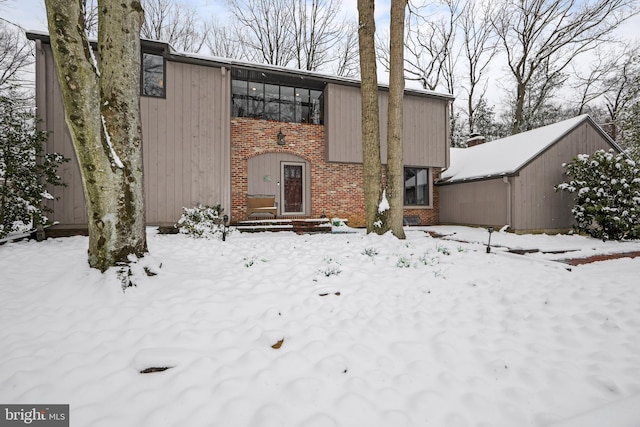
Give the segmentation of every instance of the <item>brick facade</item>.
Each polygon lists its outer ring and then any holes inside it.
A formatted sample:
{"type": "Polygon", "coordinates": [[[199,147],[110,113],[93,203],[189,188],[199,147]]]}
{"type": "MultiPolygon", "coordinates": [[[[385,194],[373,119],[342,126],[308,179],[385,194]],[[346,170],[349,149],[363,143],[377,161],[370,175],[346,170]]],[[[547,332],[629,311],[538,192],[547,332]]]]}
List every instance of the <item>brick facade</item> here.
{"type": "MultiPolygon", "coordinates": [[[[278,122],[234,117],[231,121],[231,216],[236,221],[246,218],[246,198],[248,191],[248,159],[262,154],[279,152],[294,154],[309,161],[311,169],[311,216],[316,218],[324,215],[329,218],[337,217],[347,219],[350,226],[356,227],[365,226],[365,218],[362,164],[325,162],[325,133],[323,125],[278,122]],[[286,145],[276,145],[276,136],[279,131],[286,135],[286,145]]],[[[436,224],[438,220],[437,188],[432,185],[434,209],[405,209],[405,215],[419,215],[423,224],[436,224]]],[[[434,179],[440,171],[434,170],[434,179]]]]}

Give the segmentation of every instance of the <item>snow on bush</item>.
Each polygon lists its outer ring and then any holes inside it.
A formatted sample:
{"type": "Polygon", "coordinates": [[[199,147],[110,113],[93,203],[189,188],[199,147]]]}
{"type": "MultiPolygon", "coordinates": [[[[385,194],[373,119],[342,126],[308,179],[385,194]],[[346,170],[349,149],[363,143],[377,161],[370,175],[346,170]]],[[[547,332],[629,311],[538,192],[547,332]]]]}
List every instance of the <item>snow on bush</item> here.
{"type": "Polygon", "coordinates": [[[183,213],[177,224],[181,232],[195,238],[222,238],[224,228],[222,211],[224,211],[220,204],[214,206],[200,205],[190,208],[183,207],[183,213]]]}
{"type": "Polygon", "coordinates": [[[57,153],[45,153],[43,145],[47,138],[47,132],[35,130],[35,115],[19,101],[20,97],[14,98],[10,96],[0,95],[0,238],[12,232],[29,231],[39,223],[44,224],[47,220],[45,213],[52,211],[48,206],[42,204],[43,199],[54,199],[48,191],[46,187],[64,185],[57,171],[60,164],[69,160],[57,153]]]}
{"type": "Polygon", "coordinates": [[[572,212],[576,220],[575,229],[579,232],[583,232],[597,238],[616,240],[640,238],[640,169],[634,161],[621,154],[610,151],[599,150],[590,156],[583,154],[577,156],[572,162],[563,165],[566,174],[571,180],[559,184],[556,189],[567,191],[575,194],[575,203],[572,212]]]}

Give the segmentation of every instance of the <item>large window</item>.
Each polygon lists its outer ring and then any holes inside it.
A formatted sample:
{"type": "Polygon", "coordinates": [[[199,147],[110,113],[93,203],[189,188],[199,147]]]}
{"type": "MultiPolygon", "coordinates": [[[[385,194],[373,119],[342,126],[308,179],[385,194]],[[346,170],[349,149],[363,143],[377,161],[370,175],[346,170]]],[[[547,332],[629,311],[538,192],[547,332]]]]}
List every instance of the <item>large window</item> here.
{"type": "Polygon", "coordinates": [[[246,80],[233,79],[232,84],[232,111],[234,116],[254,118],[277,121],[300,123],[323,124],[323,91],[305,88],[246,80]]]}
{"type": "Polygon", "coordinates": [[[142,56],[141,79],[141,93],[144,96],[159,97],[165,97],[165,64],[163,56],[155,54],[143,53],[142,56]]]}
{"type": "Polygon", "coordinates": [[[405,167],[404,170],[404,205],[409,206],[430,206],[430,201],[429,189],[430,187],[430,170],[427,168],[405,167]]]}

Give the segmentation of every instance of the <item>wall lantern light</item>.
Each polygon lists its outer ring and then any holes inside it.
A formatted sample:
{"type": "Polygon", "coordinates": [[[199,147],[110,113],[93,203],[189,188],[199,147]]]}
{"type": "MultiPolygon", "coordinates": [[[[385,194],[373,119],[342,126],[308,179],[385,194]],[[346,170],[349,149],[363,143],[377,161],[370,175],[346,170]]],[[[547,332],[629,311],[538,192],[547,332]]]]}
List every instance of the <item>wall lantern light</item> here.
{"type": "Polygon", "coordinates": [[[285,136],[282,132],[281,130],[280,130],[277,135],[277,144],[280,145],[285,145],[285,136]]]}

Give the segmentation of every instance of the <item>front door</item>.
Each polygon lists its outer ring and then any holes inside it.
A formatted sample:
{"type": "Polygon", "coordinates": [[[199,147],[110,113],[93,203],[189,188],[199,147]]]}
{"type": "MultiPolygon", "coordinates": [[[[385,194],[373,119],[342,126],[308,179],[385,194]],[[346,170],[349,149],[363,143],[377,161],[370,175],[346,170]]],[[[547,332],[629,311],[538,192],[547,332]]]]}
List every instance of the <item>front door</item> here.
{"type": "Polygon", "coordinates": [[[304,177],[304,164],[300,163],[283,163],[282,168],[282,176],[283,188],[282,190],[283,202],[282,206],[283,214],[304,213],[304,205],[303,207],[304,193],[303,185],[304,177]]]}

